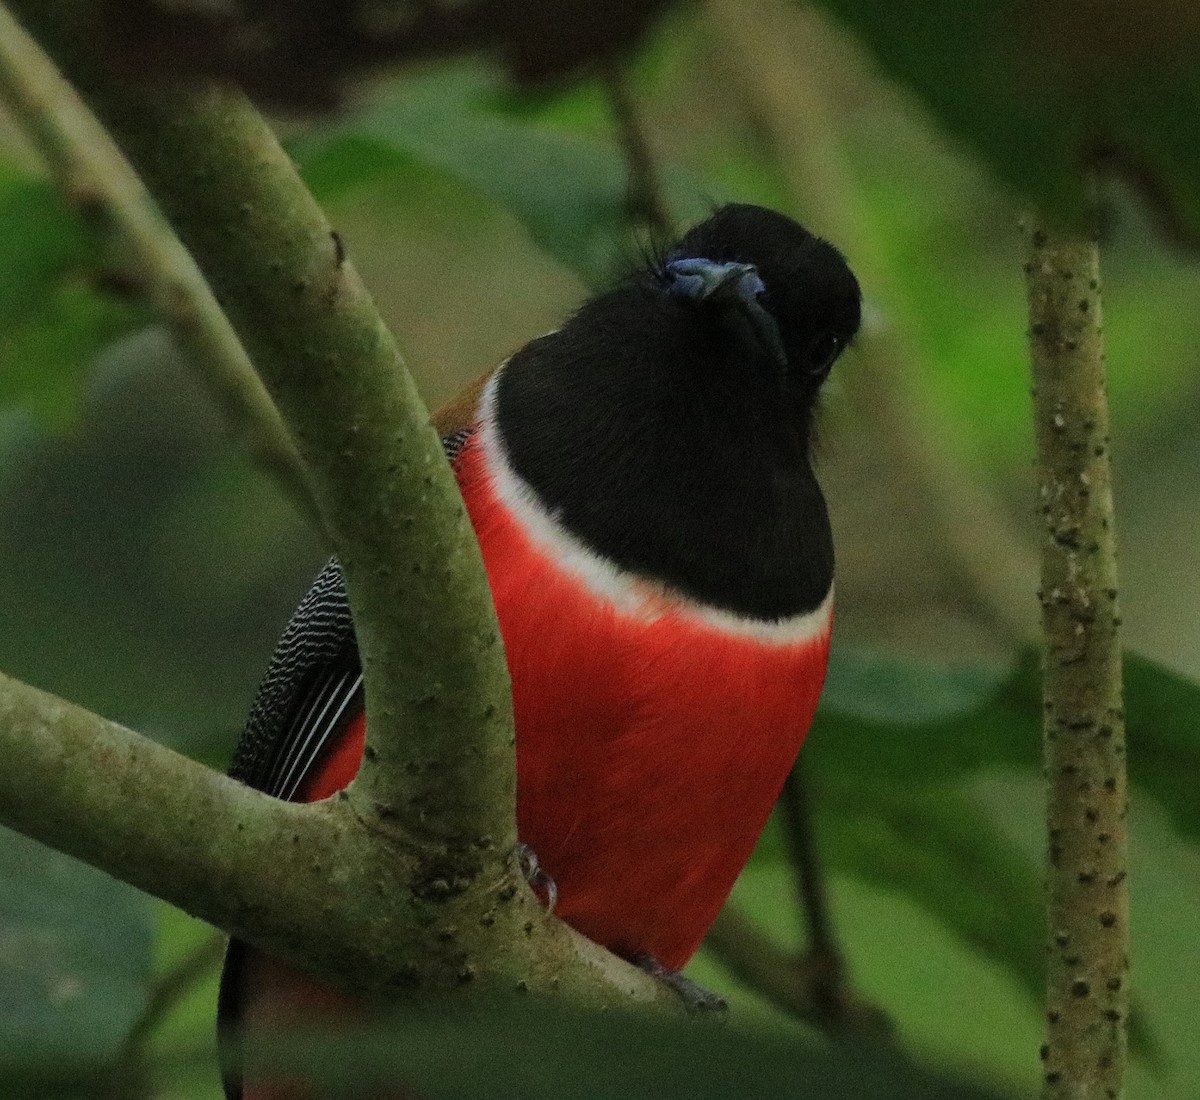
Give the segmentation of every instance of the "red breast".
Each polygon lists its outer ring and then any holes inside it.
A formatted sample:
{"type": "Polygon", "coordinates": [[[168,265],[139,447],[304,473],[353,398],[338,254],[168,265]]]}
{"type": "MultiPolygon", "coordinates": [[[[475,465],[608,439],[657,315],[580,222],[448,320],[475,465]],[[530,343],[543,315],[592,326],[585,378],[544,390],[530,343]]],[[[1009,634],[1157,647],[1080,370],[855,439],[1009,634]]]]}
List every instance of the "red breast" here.
{"type": "MultiPolygon", "coordinates": [[[[477,431],[462,448],[454,466],[480,544],[503,635],[513,685],[517,738],[519,833],[558,886],[557,914],[583,934],[625,956],[647,952],[672,969],[682,967],[695,951],[754,846],[815,713],[825,673],[831,617],[830,600],[811,615],[780,624],[761,624],[710,611],[622,573],[571,540],[518,484],[493,437],[477,431]]],[[[364,720],[361,714],[303,793],[308,800],[326,797],[352,779],[361,757],[364,720]]]]}

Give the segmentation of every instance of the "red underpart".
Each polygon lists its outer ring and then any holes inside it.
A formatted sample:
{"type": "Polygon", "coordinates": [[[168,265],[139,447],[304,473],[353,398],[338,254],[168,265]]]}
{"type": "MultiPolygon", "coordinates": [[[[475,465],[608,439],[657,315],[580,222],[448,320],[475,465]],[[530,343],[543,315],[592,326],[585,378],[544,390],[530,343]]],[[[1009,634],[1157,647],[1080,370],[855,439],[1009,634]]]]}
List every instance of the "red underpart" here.
{"type": "MultiPolygon", "coordinates": [[[[759,836],[814,715],[828,656],[829,626],[814,640],[782,646],[718,630],[659,600],[652,618],[620,613],[557,564],[551,553],[535,544],[493,491],[481,448],[473,438],[460,453],[455,467],[472,522],[481,543],[513,685],[517,737],[518,829],[558,888],[557,914],[586,936],[627,958],[645,951],[673,970],[688,962],[718,912],[759,836]]],[[[247,1036],[297,1020],[337,1026],[362,1015],[362,1006],[326,990],[285,964],[249,952],[244,1023],[247,1036]]],[[[303,785],[299,798],[316,802],[347,786],[357,772],[364,747],[365,716],[360,712],[303,785]]],[[[313,1093],[303,1082],[271,1079],[247,1066],[244,1100],[311,1100],[313,1093]]],[[[389,1100],[404,1100],[400,1085],[389,1100]]]]}
{"type": "MultiPolygon", "coordinates": [[[[661,601],[650,618],[617,611],[533,541],[494,492],[482,449],[474,438],[459,453],[455,469],[482,551],[502,632],[513,687],[517,740],[519,833],[559,888],[556,914],[589,938],[626,957],[645,951],[673,970],[682,967],[694,953],[750,854],[812,720],[823,683],[828,655],[829,628],[812,640],[783,645],[721,630],[661,601]]],[[[302,790],[306,801],[327,797],[351,782],[361,760],[365,723],[361,713],[302,790]]]]}

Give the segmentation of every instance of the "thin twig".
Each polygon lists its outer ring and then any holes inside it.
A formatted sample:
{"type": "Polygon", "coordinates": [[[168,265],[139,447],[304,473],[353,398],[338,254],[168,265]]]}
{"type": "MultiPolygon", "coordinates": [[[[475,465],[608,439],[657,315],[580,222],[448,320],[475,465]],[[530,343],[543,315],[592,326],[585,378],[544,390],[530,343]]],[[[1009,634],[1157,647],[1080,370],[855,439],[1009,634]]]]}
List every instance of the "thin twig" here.
{"type": "Polygon", "coordinates": [[[801,761],[796,762],[778,801],[806,933],[806,950],[797,956],[779,949],[731,906],[725,907],[704,943],[724,965],[750,987],[790,1013],[831,1034],[853,1033],[878,1036],[888,1033],[891,1025],[883,1011],[860,998],[850,985],[830,911],[825,878],[816,848],[810,800],[801,761]]]}
{"type": "Polygon", "coordinates": [[[48,58],[4,6],[0,4],[0,98],[35,145],[60,187],[71,201],[100,218],[130,251],[141,285],[225,414],[227,423],[261,465],[271,472],[316,530],[322,528],[296,448],[237,337],[191,257],[162,218],[147,191],[110,138],[48,58]]]}
{"type": "Polygon", "coordinates": [[[154,1067],[150,1064],[149,1045],[155,1033],[172,1010],[206,977],[212,972],[223,957],[227,937],[219,933],[210,933],[151,985],[146,1003],[135,1021],[111,1066],[105,1073],[105,1084],[95,1083],[97,1095],[107,1100],[150,1100],[153,1093],[152,1079],[154,1067]]]}
{"type": "Polygon", "coordinates": [[[783,818],[785,838],[794,872],[807,932],[807,946],[809,953],[829,960],[840,970],[842,956],[833,926],[825,880],[816,845],[810,794],[802,760],[797,760],[785,783],[779,803],[783,818]]]}
{"type": "Polygon", "coordinates": [[[879,1038],[889,1035],[892,1029],[891,1021],[881,1009],[861,999],[843,985],[838,986],[838,997],[830,998],[831,981],[823,959],[812,955],[799,955],[783,950],[767,937],[747,918],[731,906],[725,906],[708,934],[704,943],[719,962],[746,985],[786,1012],[830,1034],[849,1034],[879,1038]]]}
{"type": "Polygon", "coordinates": [[[1039,225],[1030,227],[1027,272],[1034,402],[1039,468],[1039,506],[1043,518],[1041,607],[1046,646],[1044,678],[1044,746],[1047,782],[1048,872],[1048,963],[1047,1042],[1043,1048],[1045,1100],[1105,1100],[1122,1095],[1127,1049],[1129,925],[1126,759],[1115,541],[1097,246],[1095,242],[1056,234],[1039,225]]]}
{"type": "Polygon", "coordinates": [[[629,89],[620,61],[615,58],[606,58],[601,64],[601,82],[606,94],[628,169],[627,205],[631,222],[645,227],[662,240],[667,240],[673,233],[672,221],[664,197],[660,177],[637,105],[629,89]]]}
{"type": "Polygon", "coordinates": [[[126,1037],[118,1062],[122,1067],[136,1067],[143,1061],[149,1040],[171,1011],[187,996],[217,967],[224,955],[227,937],[219,933],[210,933],[154,982],[145,1005],[126,1037]]]}

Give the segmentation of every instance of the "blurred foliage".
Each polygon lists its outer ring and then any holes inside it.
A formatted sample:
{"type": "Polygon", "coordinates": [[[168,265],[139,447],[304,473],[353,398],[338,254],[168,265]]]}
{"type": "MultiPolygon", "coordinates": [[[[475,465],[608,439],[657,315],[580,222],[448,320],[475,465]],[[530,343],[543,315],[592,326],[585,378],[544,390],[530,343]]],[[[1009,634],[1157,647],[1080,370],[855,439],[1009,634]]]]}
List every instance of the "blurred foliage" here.
{"type": "MultiPolygon", "coordinates": [[[[1030,649],[1021,655],[1010,675],[958,712],[943,712],[935,693],[942,691],[942,705],[957,697],[968,702],[964,684],[988,685],[986,670],[930,668],[932,703],[921,687],[921,666],[893,657],[871,659],[859,654],[851,659],[854,693],[840,690],[838,665],[831,670],[831,690],[812,736],[819,739],[820,751],[812,753],[818,774],[829,781],[851,778],[861,786],[876,787],[885,779],[903,786],[951,782],[970,772],[990,767],[1036,768],[1040,766],[1041,730],[1040,652],[1030,649]],[[913,722],[903,710],[881,718],[900,685],[922,696],[923,720],[913,722]],[[863,664],[870,659],[874,669],[870,676],[863,676],[863,664]],[[955,684],[954,693],[946,691],[947,682],[955,684]]],[[[1129,761],[1131,781],[1152,795],[1184,837],[1200,839],[1200,802],[1189,779],[1200,772],[1200,743],[1194,719],[1200,712],[1200,690],[1195,683],[1133,653],[1125,654],[1125,689],[1127,740],[1137,748],[1129,761]]]]}
{"type": "MultiPolygon", "coordinates": [[[[606,285],[635,259],[629,238],[625,196],[627,169],[620,151],[611,144],[520,117],[519,102],[502,96],[494,76],[472,67],[436,71],[406,82],[400,92],[328,127],[321,127],[289,147],[315,194],[325,202],[381,174],[417,162],[449,174],[487,200],[507,210],[519,220],[534,243],[596,290],[606,285]]],[[[687,174],[675,170],[666,175],[668,204],[684,223],[703,215],[715,195],[687,174]]]]}
{"type": "Polygon", "coordinates": [[[416,1094],[434,1100],[464,1097],[504,1100],[512,1097],[647,1100],[670,1097],[719,1098],[820,1098],[829,1100],[985,1100],[998,1094],[919,1068],[898,1052],[847,1044],[835,1047],[712,1021],[697,1021],[636,1012],[622,1013],[517,1003],[490,1012],[399,1015],[386,1027],[336,1038],[312,1035],[279,1042],[276,1064],[319,1083],[331,1099],[379,1097],[385,1086],[403,1080],[416,1094]]]}
{"type": "Polygon", "coordinates": [[[1159,227],[1174,243],[1194,249],[1200,244],[1200,158],[1187,121],[1200,110],[1200,18],[1192,7],[1163,0],[1096,6],[1074,0],[1034,3],[1027,0],[985,0],[963,5],[952,0],[923,0],[903,5],[882,5],[866,0],[819,0],[820,5],[850,25],[889,73],[917,92],[948,130],[982,155],[997,178],[1044,212],[1081,226],[1094,219],[1094,202],[1084,166],[1120,175],[1151,205],[1159,227]]]}
{"type": "MultiPolygon", "coordinates": [[[[134,301],[100,291],[109,248],[44,181],[0,162],[0,668],[131,724],[216,764],[224,761],[275,637],[324,553],[262,476],[220,441],[218,420],[177,354],[134,301]]],[[[806,748],[839,926],[859,985],[896,1018],[901,1040],[924,1060],[962,1063],[1028,1090],[1036,1082],[1041,963],[1038,664],[1030,651],[1006,667],[919,657],[910,641],[930,607],[911,606],[895,653],[884,656],[839,635],[821,713],[806,748]]],[[[479,65],[444,65],[386,82],[337,118],[289,122],[291,150],[381,296],[430,392],[486,368],[640,253],[625,224],[625,173],[601,84],[590,79],[558,94],[516,95],[479,65]]],[[[933,424],[971,444],[971,461],[1004,493],[1019,494],[1029,449],[1020,257],[1011,204],[988,175],[947,147],[896,93],[866,76],[863,56],[845,43],[831,61],[846,81],[835,112],[852,169],[930,366],[933,424]]],[[[1106,93],[1091,116],[1076,99],[1095,66],[1047,77],[1035,55],[1023,85],[1016,5],[880,7],[828,0],[1002,182],[1059,210],[1077,210],[1082,193],[1061,154],[1103,132],[1130,136],[1159,165],[1180,208],[1192,211],[1197,172],[1171,142],[1182,113],[1153,81],[1120,103],[1106,93]]],[[[1183,455],[1198,469],[1195,267],[1153,247],[1144,211],[1123,188],[1104,188],[1106,305],[1119,455],[1130,455],[1133,580],[1124,591],[1134,621],[1140,551],[1144,589],[1159,591],[1164,567],[1184,580],[1159,598],[1173,610],[1189,607],[1200,534],[1187,526],[1196,504],[1183,455]],[[1155,558],[1159,523],[1178,529],[1178,565],[1155,558]]],[[[146,906],[127,890],[4,838],[0,850],[0,1031],[27,1056],[57,1044],[80,1061],[0,1084],[14,1096],[69,1095],[97,1060],[108,1062],[146,1000],[146,906]],[[53,991],[83,991],[60,1012],[53,991]]],[[[1142,1051],[1162,1046],[1162,1078],[1136,1067],[1130,1097],[1192,1098],[1200,1087],[1200,1058],[1189,1025],[1200,1012],[1200,986],[1189,968],[1200,907],[1198,690],[1190,680],[1134,655],[1127,666],[1132,777],[1136,786],[1135,985],[1145,1012],[1142,1051]]],[[[697,1054],[693,1035],[561,1020],[534,1043],[501,1023],[469,1038],[458,1021],[419,1021],[410,1036],[431,1096],[483,1078],[526,1093],[554,1086],[555,1049],[608,1095],[741,1094],[755,1080],[785,1096],[810,1072],[861,1072],[848,1094],[865,1096],[875,1073],[897,1086],[905,1072],[812,1052],[810,1035],[735,986],[702,954],[689,972],[726,992],[754,1035],[705,1033],[697,1054]],[[448,1049],[472,1055],[449,1066],[434,1061],[448,1049]]],[[[631,71],[664,158],[667,195],[681,222],[727,196],[787,206],[789,185],[744,103],[744,91],[702,22],[680,18],[643,48],[631,71]]],[[[148,1050],[155,1097],[214,1100],[213,971],[176,1003],[148,1050]]],[[[772,937],[800,946],[783,843],[770,826],[735,897],[772,937]]],[[[905,523],[903,500],[889,500],[853,538],[878,571],[838,579],[844,604],[883,602],[903,581],[887,528],[905,523]]],[[[155,973],[166,975],[207,933],[196,923],[159,905],[155,973]]],[[[1198,671],[1195,625],[1186,615],[1171,656],[1198,671]]],[[[1133,54],[1119,81],[1145,79],[1144,54],[1133,54]]]]}
{"type": "Polygon", "coordinates": [[[37,420],[10,418],[8,460],[0,478],[0,602],[7,626],[0,634],[0,668],[221,765],[239,728],[279,626],[305,586],[298,576],[291,594],[278,588],[280,563],[295,562],[303,573],[323,554],[318,540],[299,527],[286,500],[242,457],[224,448],[217,434],[217,417],[160,330],[148,330],[111,346],[86,375],[86,389],[71,398],[84,412],[74,431],[49,431],[37,420]]]}
{"type": "MultiPolygon", "coordinates": [[[[874,658],[852,653],[831,665],[830,683],[805,757],[826,811],[822,822],[830,866],[870,884],[903,893],[1023,985],[1033,1005],[1041,1002],[1045,978],[1040,873],[1027,854],[1014,844],[975,801],[963,797],[958,788],[967,776],[1003,767],[1036,773],[1041,764],[1042,713],[1039,651],[1024,652],[1010,675],[997,684],[991,670],[959,666],[930,666],[890,657],[874,658]]],[[[1200,740],[1194,724],[1200,709],[1200,686],[1130,652],[1125,659],[1127,741],[1136,748],[1130,759],[1130,782],[1155,799],[1181,837],[1200,838],[1200,805],[1193,780],[1200,772],[1200,740]]],[[[1135,1053],[1156,1059],[1158,1045],[1139,1012],[1131,1037],[1135,1053]]]]}
{"type": "Polygon", "coordinates": [[[54,1065],[63,1082],[95,1078],[95,1067],[107,1065],[116,1058],[145,1001],[151,971],[153,932],[151,899],[93,869],[5,829],[0,829],[0,1064],[54,1065]]]}
{"type": "Polygon", "coordinates": [[[0,406],[21,403],[51,423],[60,423],[76,410],[84,377],[98,351],[148,315],[136,301],[100,291],[98,284],[103,272],[95,257],[104,250],[101,240],[46,181],[32,178],[0,162],[0,338],[0,406]]]}

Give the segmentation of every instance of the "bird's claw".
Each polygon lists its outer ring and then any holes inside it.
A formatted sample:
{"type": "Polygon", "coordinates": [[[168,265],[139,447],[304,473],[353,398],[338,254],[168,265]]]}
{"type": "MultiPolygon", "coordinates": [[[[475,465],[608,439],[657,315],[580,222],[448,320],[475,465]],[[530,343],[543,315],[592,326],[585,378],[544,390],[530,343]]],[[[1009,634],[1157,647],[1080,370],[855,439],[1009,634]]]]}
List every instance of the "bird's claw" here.
{"type": "Polygon", "coordinates": [[[663,983],[679,996],[689,1011],[698,1012],[725,1012],[728,1007],[727,1002],[719,995],[703,987],[685,976],[679,971],[669,969],[653,956],[645,952],[634,955],[631,960],[637,967],[663,983]]]}
{"type": "Polygon", "coordinates": [[[557,901],[557,887],[553,878],[541,868],[537,855],[528,844],[521,842],[516,847],[515,851],[522,874],[526,882],[535,889],[539,888],[545,892],[547,911],[553,912],[557,901]]]}

